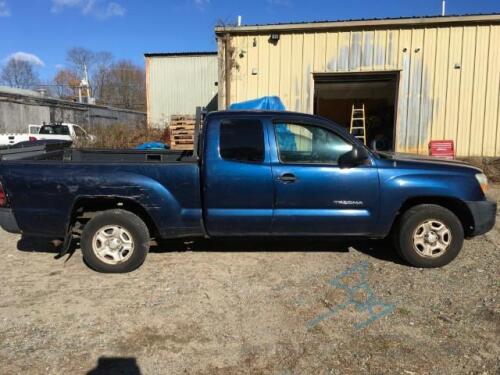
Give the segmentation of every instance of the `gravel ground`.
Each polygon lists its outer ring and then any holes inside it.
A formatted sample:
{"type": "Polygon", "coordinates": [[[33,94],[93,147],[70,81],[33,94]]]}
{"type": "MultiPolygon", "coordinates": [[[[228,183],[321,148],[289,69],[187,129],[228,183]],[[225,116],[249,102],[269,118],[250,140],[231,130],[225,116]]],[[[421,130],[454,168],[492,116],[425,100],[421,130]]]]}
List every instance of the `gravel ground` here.
{"type": "MultiPolygon", "coordinates": [[[[304,240],[284,241],[223,241],[188,244],[170,243],[153,248],[142,268],[130,274],[110,275],[94,273],[83,264],[80,251],[58,260],[52,245],[46,241],[0,233],[0,374],[100,374],[114,369],[126,374],[364,374],[498,374],[500,369],[500,300],[500,222],[490,234],[469,240],[456,261],[441,269],[417,269],[406,266],[382,242],[350,243],[304,240]]],[[[491,191],[500,200],[500,185],[491,191]]]]}

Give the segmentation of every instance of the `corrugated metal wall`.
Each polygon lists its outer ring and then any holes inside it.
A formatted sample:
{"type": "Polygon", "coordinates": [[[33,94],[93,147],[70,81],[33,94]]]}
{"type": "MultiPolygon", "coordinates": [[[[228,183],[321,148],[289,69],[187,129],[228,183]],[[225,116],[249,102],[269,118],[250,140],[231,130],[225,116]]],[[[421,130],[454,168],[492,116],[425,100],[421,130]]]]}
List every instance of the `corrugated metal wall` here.
{"type": "Polygon", "coordinates": [[[278,95],[290,110],[312,113],[314,86],[313,73],[330,73],[372,71],[400,71],[396,133],[396,151],[427,154],[428,142],[432,139],[454,139],[458,156],[500,156],[500,25],[488,25],[389,29],[385,28],[347,31],[285,32],[280,34],[280,39],[276,45],[269,42],[270,31],[264,31],[260,34],[233,35],[231,41],[236,66],[231,70],[230,102],[242,101],[266,95],[278,95]]]}
{"type": "Polygon", "coordinates": [[[207,106],[217,94],[217,55],[194,55],[190,56],[162,56],[146,57],[147,103],[148,125],[156,127],[162,127],[169,122],[171,114],[195,114],[196,106],[207,106]]]}

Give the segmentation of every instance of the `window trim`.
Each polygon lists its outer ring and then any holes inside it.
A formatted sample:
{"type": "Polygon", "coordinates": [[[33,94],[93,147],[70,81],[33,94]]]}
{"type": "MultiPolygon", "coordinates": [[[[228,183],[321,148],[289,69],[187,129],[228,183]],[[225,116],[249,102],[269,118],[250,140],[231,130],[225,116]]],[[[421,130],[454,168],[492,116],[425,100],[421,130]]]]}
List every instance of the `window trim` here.
{"type": "Polygon", "coordinates": [[[227,162],[231,162],[248,164],[261,165],[266,163],[267,154],[267,150],[266,145],[267,144],[266,135],[265,123],[262,119],[258,118],[238,117],[228,119],[222,119],[219,121],[218,138],[218,155],[221,160],[227,162]],[[241,121],[241,120],[245,121],[252,120],[257,122],[261,125],[262,135],[263,155],[262,160],[259,161],[243,160],[227,159],[222,156],[221,151],[222,146],[221,139],[221,129],[224,122],[241,121]]]}
{"type": "Polygon", "coordinates": [[[335,163],[327,163],[321,162],[317,163],[311,162],[287,162],[282,160],[280,152],[280,147],[278,142],[278,138],[275,125],[284,123],[289,124],[310,126],[317,127],[332,133],[344,141],[349,144],[354,148],[355,144],[350,140],[340,134],[334,130],[317,123],[311,122],[310,123],[303,120],[285,119],[272,119],[272,126],[275,140],[276,150],[277,156],[280,164],[287,165],[296,165],[319,166],[338,166],[338,161],[335,163]]]}

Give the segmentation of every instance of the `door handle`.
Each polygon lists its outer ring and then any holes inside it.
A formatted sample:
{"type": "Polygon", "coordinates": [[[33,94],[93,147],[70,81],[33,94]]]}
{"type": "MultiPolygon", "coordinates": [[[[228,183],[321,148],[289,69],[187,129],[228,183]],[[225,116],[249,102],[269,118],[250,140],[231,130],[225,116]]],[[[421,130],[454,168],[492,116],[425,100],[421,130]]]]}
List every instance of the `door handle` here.
{"type": "Polygon", "coordinates": [[[278,179],[284,183],[292,183],[296,181],[297,179],[295,175],[291,173],[285,173],[278,177],[278,179]]]}

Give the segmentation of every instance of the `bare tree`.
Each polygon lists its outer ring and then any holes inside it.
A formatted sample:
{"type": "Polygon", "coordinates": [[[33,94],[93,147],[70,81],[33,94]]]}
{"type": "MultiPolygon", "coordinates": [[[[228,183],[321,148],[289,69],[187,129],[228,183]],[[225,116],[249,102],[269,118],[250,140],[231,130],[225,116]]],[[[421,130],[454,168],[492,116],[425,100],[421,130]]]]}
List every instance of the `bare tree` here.
{"type": "Polygon", "coordinates": [[[76,90],[80,81],[84,76],[85,69],[87,69],[92,93],[99,104],[108,105],[129,109],[145,111],[145,73],[142,67],[137,66],[133,62],[126,60],[121,60],[114,63],[112,54],[108,52],[95,52],[85,48],[79,47],[69,49],[66,58],[68,64],[68,68],[59,71],[54,79],[54,84],[58,88],[57,92],[60,97],[70,98],[76,95],[76,90]]]}
{"type": "Polygon", "coordinates": [[[109,68],[113,62],[113,55],[109,52],[103,51],[99,52],[95,52],[86,48],[80,47],[75,47],[68,50],[66,55],[66,59],[70,70],[74,72],[80,79],[83,79],[85,74],[85,70],[87,70],[90,87],[94,96],[98,98],[102,95],[102,88],[106,80],[109,68]]]}
{"type": "Polygon", "coordinates": [[[107,84],[109,70],[113,62],[113,55],[108,52],[99,52],[95,54],[95,66],[92,67],[91,76],[91,83],[94,93],[94,97],[101,98],[103,94],[103,88],[107,84]]]}
{"type": "Polygon", "coordinates": [[[85,69],[90,69],[93,67],[96,57],[96,53],[88,49],[81,47],[75,47],[68,50],[66,55],[66,59],[70,67],[79,77],[83,77],[85,69]]]}
{"type": "Polygon", "coordinates": [[[102,95],[99,100],[102,104],[106,104],[122,108],[145,111],[145,73],[143,69],[132,62],[127,60],[120,60],[111,66],[108,72],[106,83],[102,89],[102,95]]]}
{"type": "Polygon", "coordinates": [[[33,64],[28,61],[11,58],[6,64],[3,68],[0,77],[2,82],[7,85],[12,87],[21,88],[33,88],[39,82],[39,78],[36,70],[33,64]]]}

